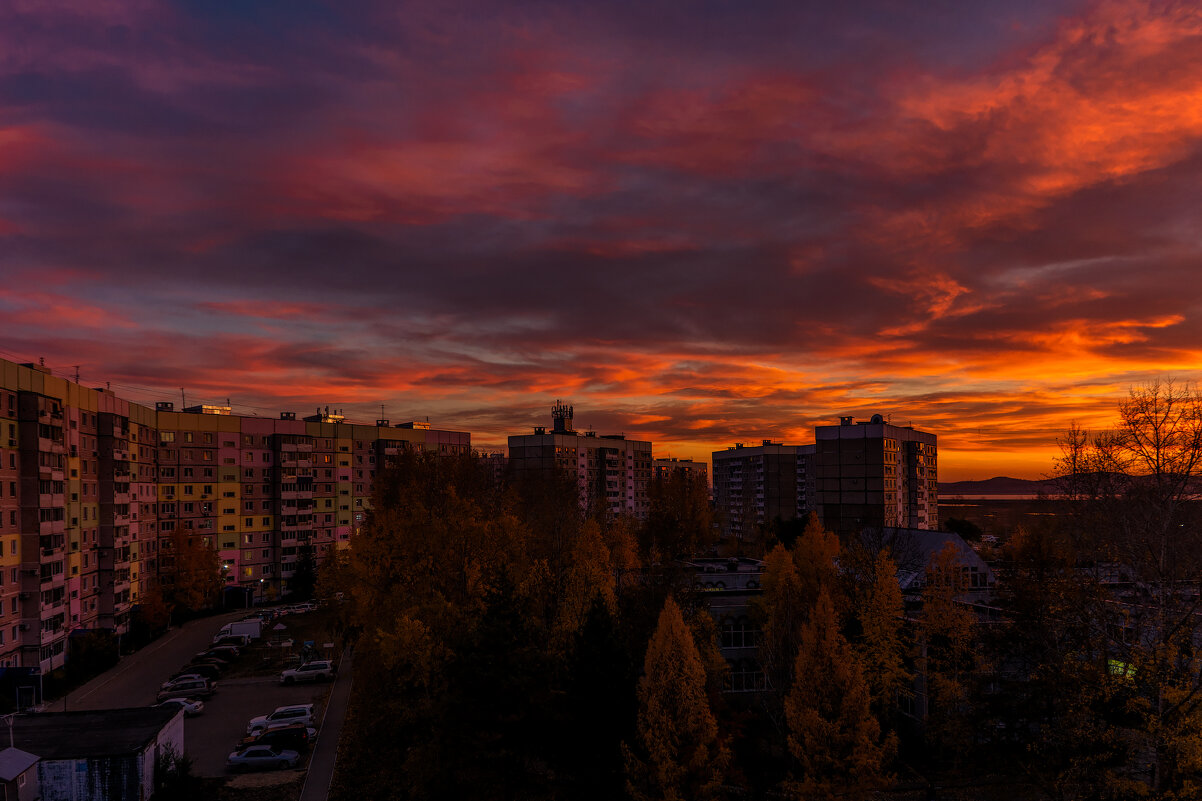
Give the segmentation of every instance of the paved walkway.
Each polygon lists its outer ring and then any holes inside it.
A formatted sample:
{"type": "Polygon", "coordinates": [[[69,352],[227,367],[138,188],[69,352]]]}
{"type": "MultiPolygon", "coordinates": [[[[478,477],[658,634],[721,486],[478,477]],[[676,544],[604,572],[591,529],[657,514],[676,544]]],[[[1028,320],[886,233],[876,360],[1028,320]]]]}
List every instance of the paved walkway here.
{"type": "Polygon", "coordinates": [[[352,649],[348,647],[344,651],[325,711],[317,743],[311,758],[299,801],[327,801],[333,776],[340,737],[348,706],[352,681],[352,649]]]}

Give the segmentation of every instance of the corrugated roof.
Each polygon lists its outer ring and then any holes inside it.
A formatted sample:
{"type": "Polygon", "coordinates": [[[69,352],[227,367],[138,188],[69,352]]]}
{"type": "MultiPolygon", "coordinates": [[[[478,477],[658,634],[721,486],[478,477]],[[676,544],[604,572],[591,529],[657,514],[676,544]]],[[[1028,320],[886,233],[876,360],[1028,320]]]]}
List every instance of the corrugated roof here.
{"type": "Polygon", "coordinates": [[[182,709],[141,707],[109,710],[41,713],[17,716],[13,722],[13,743],[21,749],[36,754],[43,760],[76,759],[111,756],[125,756],[141,751],[175,716],[184,714],[182,709]]]}

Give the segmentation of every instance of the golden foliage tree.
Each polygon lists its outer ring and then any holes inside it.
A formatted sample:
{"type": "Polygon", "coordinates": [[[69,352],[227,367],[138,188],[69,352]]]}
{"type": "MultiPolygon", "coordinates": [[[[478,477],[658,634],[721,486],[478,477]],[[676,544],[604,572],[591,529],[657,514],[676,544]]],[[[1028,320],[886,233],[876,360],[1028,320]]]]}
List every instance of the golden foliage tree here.
{"type": "Polygon", "coordinates": [[[870,693],[859,658],[840,631],[839,620],[829,595],[824,591],[819,595],[809,620],[802,629],[801,646],[795,662],[793,684],[785,702],[789,733],[789,748],[798,768],[798,776],[791,786],[807,798],[854,797],[881,785],[884,780],[884,766],[894,747],[892,738],[882,742],[880,727],[870,708],[870,693]]]}
{"type": "Polygon", "coordinates": [[[218,554],[210,543],[210,538],[195,533],[189,527],[177,528],[169,537],[170,555],[166,565],[160,577],[165,602],[174,610],[198,611],[211,607],[222,587],[221,564],[218,554]]]}
{"type": "Polygon", "coordinates": [[[762,580],[763,594],[753,601],[753,613],[759,622],[763,635],[760,647],[760,658],[772,686],[782,692],[786,691],[792,679],[792,666],[797,652],[799,631],[809,612],[805,591],[792,554],[782,545],[778,544],[765,559],[762,580]]]}
{"type": "Polygon", "coordinates": [[[975,611],[961,601],[967,590],[961,559],[955,546],[949,541],[935,556],[927,570],[922,596],[923,604],[918,633],[926,656],[922,659],[928,704],[928,730],[935,745],[953,747],[968,740],[967,719],[970,686],[969,681],[977,670],[975,644],[977,629],[975,611]]]}
{"type": "Polygon", "coordinates": [[[354,579],[345,591],[353,603],[352,614],[363,626],[369,641],[378,642],[385,667],[398,670],[401,675],[421,682],[441,657],[428,650],[470,625],[484,611],[487,595],[499,575],[521,575],[527,562],[524,551],[526,538],[523,526],[487,489],[487,474],[469,457],[454,458],[428,454],[406,453],[377,476],[372,510],[359,536],[353,541],[349,567],[354,579]]]}
{"type": "Polygon", "coordinates": [[[665,603],[645,657],[644,676],[639,680],[638,695],[637,741],[635,749],[624,746],[629,791],[635,799],[663,799],[667,801],[700,801],[717,797],[730,755],[719,739],[717,724],[706,695],[706,673],[692,636],[676,603],[669,597],[665,603]]]}
{"type": "Polygon", "coordinates": [[[615,579],[611,564],[611,554],[603,538],[598,523],[590,519],[584,523],[579,536],[571,551],[555,625],[555,635],[560,646],[565,649],[583,626],[594,602],[600,601],[610,614],[616,613],[615,579]]]}
{"type": "Polygon", "coordinates": [[[682,471],[673,471],[665,477],[657,477],[651,484],[649,491],[650,508],[647,523],[647,530],[650,537],[649,550],[654,548],[669,558],[681,556],[689,557],[705,548],[715,540],[713,511],[709,500],[709,489],[705,479],[698,475],[682,471]]]}
{"type": "Polygon", "coordinates": [[[874,709],[882,721],[886,720],[896,707],[897,695],[908,686],[911,677],[905,666],[905,647],[902,637],[902,629],[904,604],[894,564],[885,551],[880,551],[874,563],[873,581],[864,592],[857,606],[857,613],[861,626],[862,636],[856,650],[864,667],[870,690],[874,709]]]}
{"type": "Polygon", "coordinates": [[[807,607],[812,607],[820,593],[825,590],[834,598],[836,593],[837,575],[836,563],[840,553],[840,543],[837,535],[825,529],[815,513],[810,513],[807,519],[805,528],[793,545],[792,554],[802,589],[804,603],[807,607]]]}

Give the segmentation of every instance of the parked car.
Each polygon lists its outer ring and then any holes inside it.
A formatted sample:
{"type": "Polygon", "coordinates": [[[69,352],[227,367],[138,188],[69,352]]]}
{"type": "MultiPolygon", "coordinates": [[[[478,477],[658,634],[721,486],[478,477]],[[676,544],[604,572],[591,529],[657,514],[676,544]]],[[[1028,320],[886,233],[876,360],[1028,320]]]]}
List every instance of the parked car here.
{"type": "Polygon", "coordinates": [[[238,657],[241,652],[237,646],[230,644],[224,644],[222,645],[216,645],[201,653],[208,657],[216,657],[227,661],[232,661],[238,657]]]}
{"type": "Polygon", "coordinates": [[[303,704],[301,705],[290,705],[279,707],[271,713],[267,715],[258,716],[250,720],[247,727],[247,734],[252,734],[272,728],[276,728],[295,723],[302,723],[307,726],[313,726],[313,704],[303,704]]]}
{"type": "Polygon", "coordinates": [[[247,735],[237,746],[238,750],[253,745],[264,745],[302,752],[306,750],[316,738],[317,733],[315,729],[302,723],[295,723],[263,731],[256,735],[247,735]]]}
{"type": "Polygon", "coordinates": [[[281,683],[287,685],[295,683],[323,681],[332,681],[336,673],[336,668],[332,662],[324,660],[312,661],[295,668],[284,670],[280,676],[281,683]]]}
{"type": "Polygon", "coordinates": [[[231,770],[272,769],[281,769],[294,767],[300,758],[298,752],[289,750],[278,750],[266,745],[255,745],[231,753],[227,760],[227,768],[231,770]]]}
{"type": "Polygon", "coordinates": [[[160,702],[172,698],[198,698],[207,699],[212,697],[216,691],[216,685],[203,678],[183,679],[167,683],[158,693],[156,700],[160,702]]]}
{"type": "Polygon", "coordinates": [[[180,669],[179,673],[188,672],[198,672],[213,680],[228,668],[229,664],[223,661],[216,659],[195,659],[180,669]],[[212,672],[215,675],[205,675],[212,672]]]}
{"type": "Polygon", "coordinates": [[[230,634],[214,638],[213,643],[214,647],[227,647],[242,648],[248,646],[252,640],[248,635],[234,634],[230,634]]]}
{"type": "Polygon", "coordinates": [[[183,667],[171,676],[172,680],[188,675],[196,675],[213,681],[217,679],[220,675],[222,668],[212,663],[206,662],[200,663],[192,663],[183,667]]]}
{"type": "Polygon", "coordinates": [[[209,678],[198,673],[190,672],[182,672],[174,675],[160,685],[160,689],[166,689],[174,685],[183,682],[200,680],[208,682],[209,678]]]}
{"type": "Polygon", "coordinates": [[[169,698],[154,705],[157,707],[164,708],[175,707],[182,708],[186,717],[193,717],[202,713],[204,709],[204,705],[203,701],[197,699],[179,698],[169,698]]]}

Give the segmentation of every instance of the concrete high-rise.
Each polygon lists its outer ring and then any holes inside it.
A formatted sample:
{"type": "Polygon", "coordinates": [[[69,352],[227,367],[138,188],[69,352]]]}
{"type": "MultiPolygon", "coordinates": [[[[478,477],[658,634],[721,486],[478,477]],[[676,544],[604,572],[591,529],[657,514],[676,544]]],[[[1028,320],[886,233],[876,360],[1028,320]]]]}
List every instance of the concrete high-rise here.
{"type": "Polygon", "coordinates": [[[549,433],[545,427],[535,427],[533,434],[509,436],[508,441],[508,471],[516,477],[532,473],[548,473],[555,470],[566,472],[575,479],[581,508],[590,511],[606,510],[610,513],[646,519],[649,509],[649,487],[651,475],[652,445],[649,441],[627,439],[623,434],[597,436],[592,432],[576,432],[573,427],[573,408],[557,402],[552,410],[553,426],[549,433]]]}
{"type": "Polygon", "coordinates": [[[723,536],[743,538],[755,532],[757,528],[778,518],[786,521],[803,516],[814,508],[814,480],[812,474],[813,445],[790,445],[764,440],[757,446],[745,446],[740,443],[723,451],[713,452],[713,496],[723,536]]]}
{"type": "Polygon", "coordinates": [[[933,434],[887,423],[878,413],[867,421],[855,422],[852,417],[842,417],[838,426],[818,426],[815,431],[817,449],[815,457],[818,510],[825,527],[836,532],[850,534],[869,528],[893,527],[934,530],[939,528],[937,477],[937,437],[933,434]]]}
{"type": "Polygon", "coordinates": [[[167,401],[150,408],[52,374],[45,366],[0,361],[0,667],[39,667],[45,672],[64,664],[71,631],[99,629],[128,632],[131,613],[150,584],[170,572],[170,539],[176,530],[187,530],[220,555],[226,587],[238,587],[254,597],[280,594],[306,548],[319,561],[337,547],[344,547],[364,521],[376,471],[401,450],[468,453],[471,445],[469,433],[434,429],[425,423],[358,425],[326,411],[299,421],[288,411],[277,419],[231,414],[229,407],[201,405],[178,411],[167,401]]]}
{"type": "Polygon", "coordinates": [[[895,527],[938,530],[937,443],[936,435],[888,423],[878,414],[869,420],[857,423],[850,417],[841,418],[839,426],[816,426],[814,445],[787,445],[764,440],[760,446],[737,446],[713,453],[714,500],[725,536],[743,537],[776,518],[790,520],[815,511],[827,529],[843,534],[856,534],[866,528],[895,527]]]}

